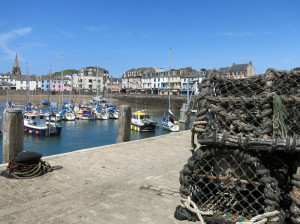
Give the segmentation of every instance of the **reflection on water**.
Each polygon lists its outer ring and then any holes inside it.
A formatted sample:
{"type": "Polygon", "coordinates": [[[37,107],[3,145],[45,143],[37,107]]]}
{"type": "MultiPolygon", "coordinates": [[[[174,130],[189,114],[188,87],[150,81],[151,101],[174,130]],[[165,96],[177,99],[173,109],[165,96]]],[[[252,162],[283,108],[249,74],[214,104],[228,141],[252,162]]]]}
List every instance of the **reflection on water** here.
{"type": "MultiPolygon", "coordinates": [[[[118,120],[95,120],[91,121],[85,120],[78,120],[74,121],[63,121],[59,123],[62,125],[62,131],[60,136],[42,137],[26,134],[24,136],[24,150],[29,151],[34,151],[42,153],[43,156],[58,154],[93,147],[114,144],[117,138],[118,120]]],[[[154,132],[143,132],[131,131],[131,140],[141,139],[161,135],[168,134],[169,132],[161,128],[161,118],[164,112],[162,109],[157,109],[151,108],[146,111],[152,115],[152,119],[155,120],[160,127],[154,132]]],[[[3,112],[6,102],[0,102],[0,110],[1,116],[3,119],[3,112]]],[[[0,164],[2,161],[2,136],[0,139],[0,164]]],[[[141,109],[138,106],[132,107],[132,112],[139,110],[145,109],[144,104],[141,109]]],[[[179,111],[174,111],[177,116],[179,115],[179,111]]],[[[119,107],[122,102],[120,100],[118,104],[119,107]]],[[[48,108],[41,108],[45,111],[48,108]]]]}

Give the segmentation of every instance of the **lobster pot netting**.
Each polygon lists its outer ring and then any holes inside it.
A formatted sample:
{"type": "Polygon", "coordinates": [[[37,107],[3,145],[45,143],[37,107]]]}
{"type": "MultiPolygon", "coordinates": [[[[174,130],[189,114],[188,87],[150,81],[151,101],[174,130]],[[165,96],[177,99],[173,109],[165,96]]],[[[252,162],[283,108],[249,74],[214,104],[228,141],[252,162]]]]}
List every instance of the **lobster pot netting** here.
{"type": "MultiPolygon", "coordinates": [[[[271,213],[283,206],[280,202],[280,190],[277,180],[271,175],[275,170],[270,170],[265,167],[259,158],[255,157],[236,149],[227,147],[219,148],[204,146],[195,151],[193,155],[180,173],[180,182],[181,186],[180,191],[181,195],[182,205],[177,207],[175,217],[180,220],[184,220],[195,221],[200,219],[197,216],[197,210],[201,213],[204,220],[209,223],[238,223],[249,222],[252,218],[265,213],[271,213]],[[191,200],[194,204],[195,211],[188,206],[191,200]]],[[[283,223],[284,213],[274,213],[268,218],[268,222],[261,223],[283,223]]]]}
{"type": "Polygon", "coordinates": [[[296,69],[289,71],[277,71],[270,68],[265,74],[243,79],[233,79],[224,77],[224,75],[215,70],[209,70],[206,77],[200,86],[201,93],[198,97],[198,108],[197,117],[192,128],[192,141],[196,133],[200,145],[224,145],[254,149],[265,150],[281,150],[294,151],[300,149],[300,143],[298,139],[300,132],[300,69],[296,69]]]}

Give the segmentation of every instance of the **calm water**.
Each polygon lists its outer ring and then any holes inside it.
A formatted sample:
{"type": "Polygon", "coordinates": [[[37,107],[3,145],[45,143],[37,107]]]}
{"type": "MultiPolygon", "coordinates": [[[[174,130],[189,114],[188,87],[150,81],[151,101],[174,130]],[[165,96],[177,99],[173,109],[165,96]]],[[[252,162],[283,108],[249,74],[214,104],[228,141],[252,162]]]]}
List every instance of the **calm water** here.
{"type": "MultiPolygon", "coordinates": [[[[24,151],[31,151],[40,152],[44,156],[52,155],[84,149],[92,147],[101,146],[115,143],[117,138],[118,120],[96,120],[92,121],[80,120],[74,121],[63,121],[59,123],[62,125],[62,131],[60,136],[42,137],[26,134],[24,136],[24,151]]],[[[160,109],[140,107],[135,104],[132,108],[132,112],[139,110],[146,109],[148,113],[152,114],[152,117],[160,127],[154,132],[141,132],[131,131],[131,140],[141,139],[171,133],[161,128],[161,118],[165,110],[160,109]]],[[[0,114],[2,118],[6,102],[0,102],[0,114]]],[[[0,164],[2,161],[2,146],[3,148],[2,136],[0,136],[0,164]]],[[[119,101],[114,103],[118,105],[126,103],[119,101]]],[[[177,117],[179,115],[179,111],[173,111],[177,117]]],[[[42,109],[46,111],[46,108],[42,109]]]]}

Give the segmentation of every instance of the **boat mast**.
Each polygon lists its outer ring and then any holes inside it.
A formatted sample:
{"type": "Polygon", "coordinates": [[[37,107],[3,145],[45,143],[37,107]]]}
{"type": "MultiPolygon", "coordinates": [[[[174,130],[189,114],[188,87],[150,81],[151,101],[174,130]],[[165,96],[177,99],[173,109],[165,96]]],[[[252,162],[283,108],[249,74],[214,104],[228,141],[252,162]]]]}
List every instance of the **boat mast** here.
{"type": "Polygon", "coordinates": [[[97,90],[96,97],[96,107],[97,109],[99,98],[99,91],[98,84],[99,80],[98,82],[99,79],[98,74],[98,65],[97,67],[97,71],[96,86],[96,92],[97,90]]]}
{"type": "Polygon", "coordinates": [[[170,76],[171,70],[171,49],[170,47],[170,52],[169,67],[169,72],[168,77],[169,75],[168,80],[168,88],[169,86],[168,91],[168,106],[170,111],[170,78],[171,74],[170,76]]]}
{"type": "Polygon", "coordinates": [[[51,102],[51,98],[52,86],[52,79],[51,81],[52,75],[52,66],[50,63],[50,71],[49,86],[49,90],[48,88],[49,93],[48,102],[50,103],[51,102]]]}
{"type": "Polygon", "coordinates": [[[25,105],[26,107],[29,103],[29,99],[30,101],[29,96],[29,87],[30,83],[29,82],[28,67],[28,62],[26,62],[27,77],[26,88],[26,105],[25,105]]]}
{"type": "Polygon", "coordinates": [[[64,104],[63,98],[64,86],[64,81],[63,68],[63,53],[62,55],[62,70],[61,74],[62,78],[62,98],[61,98],[62,100],[62,104],[64,104]]]}

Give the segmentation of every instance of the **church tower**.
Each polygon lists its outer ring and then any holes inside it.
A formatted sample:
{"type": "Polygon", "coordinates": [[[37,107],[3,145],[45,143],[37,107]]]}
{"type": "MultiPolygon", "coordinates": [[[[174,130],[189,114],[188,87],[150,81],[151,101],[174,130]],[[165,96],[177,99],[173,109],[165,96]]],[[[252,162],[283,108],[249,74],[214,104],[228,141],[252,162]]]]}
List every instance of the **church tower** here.
{"type": "Polygon", "coordinates": [[[17,56],[17,53],[16,55],[12,71],[12,75],[14,76],[18,76],[16,77],[21,78],[21,72],[17,56]]]}

